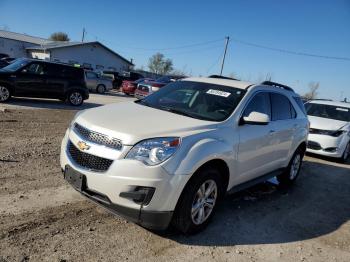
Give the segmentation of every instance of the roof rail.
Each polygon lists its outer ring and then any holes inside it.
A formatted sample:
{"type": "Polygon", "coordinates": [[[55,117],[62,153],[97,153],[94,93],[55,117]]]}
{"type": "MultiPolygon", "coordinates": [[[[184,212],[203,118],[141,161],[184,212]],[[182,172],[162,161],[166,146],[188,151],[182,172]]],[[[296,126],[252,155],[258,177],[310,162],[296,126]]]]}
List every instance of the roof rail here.
{"type": "Polygon", "coordinates": [[[314,100],[319,101],[334,101],[331,99],[327,99],[317,98],[313,98],[315,99],[310,99],[310,101],[316,101],[314,100]]]}
{"type": "Polygon", "coordinates": [[[264,81],[260,84],[265,85],[276,87],[290,91],[294,92],[294,91],[291,87],[278,83],[270,81],[264,81]]]}
{"type": "Polygon", "coordinates": [[[234,80],[238,80],[239,82],[239,80],[234,78],[218,75],[211,75],[207,77],[210,78],[216,78],[223,79],[234,80]]]}

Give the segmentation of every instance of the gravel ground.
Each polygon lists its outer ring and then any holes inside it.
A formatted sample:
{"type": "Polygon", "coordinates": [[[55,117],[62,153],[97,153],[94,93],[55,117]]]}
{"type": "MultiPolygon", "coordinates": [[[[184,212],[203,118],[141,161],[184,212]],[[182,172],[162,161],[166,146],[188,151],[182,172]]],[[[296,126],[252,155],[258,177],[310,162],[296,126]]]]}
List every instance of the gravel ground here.
{"type": "Polygon", "coordinates": [[[170,230],[162,233],[154,233],[109,213],[85,199],[69,187],[62,177],[59,165],[59,148],[64,132],[75,112],[70,110],[21,110],[11,108],[0,113],[0,262],[11,261],[187,261],[350,261],[350,164],[338,164],[325,159],[306,157],[299,181],[292,189],[281,189],[270,183],[262,184],[240,193],[226,197],[220,206],[215,218],[205,231],[193,236],[184,236],[170,230]]]}

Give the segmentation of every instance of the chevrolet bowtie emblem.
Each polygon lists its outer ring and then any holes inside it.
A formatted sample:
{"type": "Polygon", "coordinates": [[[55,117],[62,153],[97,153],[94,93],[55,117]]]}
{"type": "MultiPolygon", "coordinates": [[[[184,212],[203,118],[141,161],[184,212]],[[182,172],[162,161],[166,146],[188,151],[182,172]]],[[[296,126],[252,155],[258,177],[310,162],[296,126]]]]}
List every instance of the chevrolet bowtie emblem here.
{"type": "Polygon", "coordinates": [[[91,149],[90,148],[90,146],[85,143],[86,142],[80,141],[77,143],[78,148],[83,151],[91,149]]]}

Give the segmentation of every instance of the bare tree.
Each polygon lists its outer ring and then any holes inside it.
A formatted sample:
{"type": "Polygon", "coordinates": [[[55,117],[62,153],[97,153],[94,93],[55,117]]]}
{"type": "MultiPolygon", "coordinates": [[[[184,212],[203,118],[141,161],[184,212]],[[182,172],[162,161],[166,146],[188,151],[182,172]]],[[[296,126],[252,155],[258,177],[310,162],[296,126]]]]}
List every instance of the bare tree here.
{"type": "Polygon", "coordinates": [[[304,98],[308,100],[311,100],[317,98],[318,93],[317,91],[319,88],[319,82],[310,82],[309,85],[309,91],[303,95],[303,99],[304,98]]]}
{"type": "Polygon", "coordinates": [[[54,32],[56,33],[52,33],[49,39],[53,41],[68,41],[71,39],[67,36],[69,35],[63,32],[54,32]]]}
{"type": "Polygon", "coordinates": [[[173,70],[173,63],[171,59],[166,59],[164,55],[160,53],[156,53],[156,54],[152,56],[149,60],[148,65],[149,70],[154,73],[159,74],[167,74],[173,70]]]}

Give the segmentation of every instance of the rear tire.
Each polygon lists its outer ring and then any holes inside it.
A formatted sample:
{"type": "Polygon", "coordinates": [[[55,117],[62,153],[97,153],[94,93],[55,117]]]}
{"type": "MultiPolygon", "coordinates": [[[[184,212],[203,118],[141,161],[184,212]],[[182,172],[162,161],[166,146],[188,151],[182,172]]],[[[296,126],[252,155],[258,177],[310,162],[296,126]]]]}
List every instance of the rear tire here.
{"type": "Polygon", "coordinates": [[[0,85],[0,103],[8,101],[11,97],[11,93],[10,89],[6,86],[2,85],[0,85]]]}
{"type": "Polygon", "coordinates": [[[295,182],[299,175],[301,169],[302,161],[305,151],[303,150],[299,147],[294,154],[288,166],[284,172],[280,175],[277,176],[277,179],[282,186],[289,186],[293,184],[295,182]]]}
{"type": "Polygon", "coordinates": [[[173,226],[184,234],[193,234],[202,230],[206,227],[215,213],[218,202],[223,194],[223,188],[221,178],[219,171],[213,168],[201,170],[192,178],[185,187],[181,195],[176,207],[173,218],[172,223],[173,226]]]}
{"type": "Polygon", "coordinates": [[[97,93],[102,94],[103,94],[107,91],[106,90],[105,86],[100,84],[101,85],[98,85],[96,89],[97,93]]]}
{"type": "Polygon", "coordinates": [[[79,106],[83,104],[83,95],[81,91],[75,90],[77,91],[72,91],[68,94],[67,99],[70,105],[77,106],[79,106]]]}

